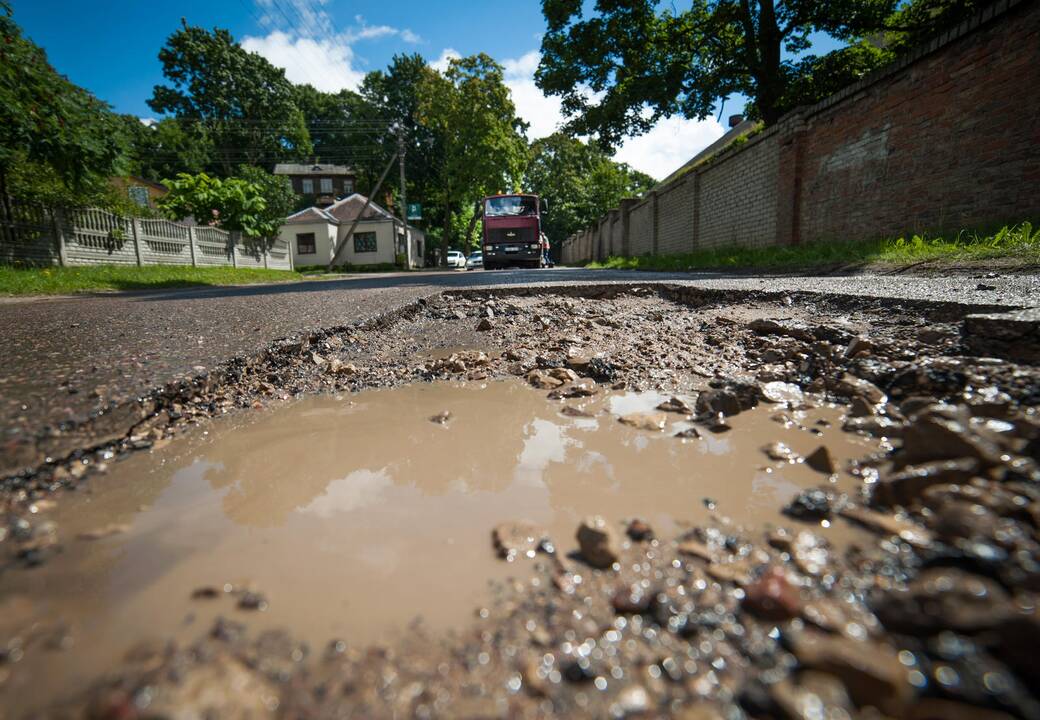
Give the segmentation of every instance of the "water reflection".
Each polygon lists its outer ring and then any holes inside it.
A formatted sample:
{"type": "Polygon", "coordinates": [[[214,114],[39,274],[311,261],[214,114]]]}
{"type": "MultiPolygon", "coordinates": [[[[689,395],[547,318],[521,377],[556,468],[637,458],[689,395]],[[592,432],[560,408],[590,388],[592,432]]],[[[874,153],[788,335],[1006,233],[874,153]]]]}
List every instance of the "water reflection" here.
{"type": "MultiPolygon", "coordinates": [[[[581,516],[597,512],[614,521],[638,515],[651,523],[661,538],[675,535],[678,520],[697,524],[709,518],[701,499],[711,496],[724,514],[747,524],[782,521],[778,509],[801,487],[818,484],[822,477],[802,465],[776,465],[767,474],[762,445],[779,439],[801,454],[816,448],[818,437],[770,421],[767,407],[733,417],[731,432],[686,442],[620,424],[617,415],[650,410],[667,397],[659,394],[614,394],[568,403],[592,415],[577,418],[526,385],[512,381],[473,385],[420,385],[341,398],[312,397],[272,410],[214,423],[207,434],[116,465],[96,495],[70,495],[55,517],[67,537],[115,522],[129,524],[129,532],[93,542],[71,542],[62,554],[34,572],[10,576],[9,592],[24,594],[36,615],[68,623],[77,635],[76,646],[36,667],[28,660],[20,664],[38,692],[49,692],[92,668],[110,666],[134,641],[154,635],[193,634],[217,615],[230,613],[258,628],[292,625],[294,632],[318,647],[335,635],[360,644],[387,639],[419,615],[434,629],[464,623],[484,594],[487,580],[526,571],[495,560],[488,534],[496,523],[526,519],[544,525],[564,553],[574,549],[574,530],[581,516]],[[193,588],[228,584],[256,586],[270,602],[266,612],[245,617],[229,603],[198,604],[190,599],[193,588]],[[427,419],[444,410],[453,415],[446,427],[427,419]]],[[[865,453],[864,441],[828,428],[829,447],[836,459],[865,453]]]]}

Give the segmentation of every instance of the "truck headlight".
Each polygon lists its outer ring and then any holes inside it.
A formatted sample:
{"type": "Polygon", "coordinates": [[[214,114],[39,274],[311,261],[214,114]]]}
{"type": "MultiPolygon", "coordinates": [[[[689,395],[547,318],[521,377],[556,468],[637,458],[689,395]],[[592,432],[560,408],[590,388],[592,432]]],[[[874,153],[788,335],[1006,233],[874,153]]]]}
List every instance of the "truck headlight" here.
{"type": "Polygon", "coordinates": [[[536,250],[540,247],[538,243],[532,243],[527,247],[532,250],[536,250]]]}

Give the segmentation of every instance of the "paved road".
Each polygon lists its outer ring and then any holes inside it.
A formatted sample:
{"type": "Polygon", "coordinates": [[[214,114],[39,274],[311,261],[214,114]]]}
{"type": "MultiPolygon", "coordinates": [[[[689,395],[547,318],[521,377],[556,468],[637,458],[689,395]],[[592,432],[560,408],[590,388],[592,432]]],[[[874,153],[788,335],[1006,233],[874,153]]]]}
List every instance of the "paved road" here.
{"type": "Polygon", "coordinates": [[[203,367],[211,367],[233,356],[255,352],[273,340],[304,330],[348,324],[375,315],[438,290],[486,285],[675,281],[711,288],[796,291],[803,290],[855,295],[953,301],[968,304],[1027,306],[1040,304],[1040,276],[918,278],[901,276],[799,277],[729,277],[718,274],[678,274],[560,269],[548,271],[451,272],[353,276],[339,279],[275,285],[206,288],[50,298],[0,300],[0,399],[0,441],[16,433],[35,432],[44,425],[79,416],[104,400],[122,400],[203,367]],[[980,283],[996,289],[978,289],[980,283]]]}

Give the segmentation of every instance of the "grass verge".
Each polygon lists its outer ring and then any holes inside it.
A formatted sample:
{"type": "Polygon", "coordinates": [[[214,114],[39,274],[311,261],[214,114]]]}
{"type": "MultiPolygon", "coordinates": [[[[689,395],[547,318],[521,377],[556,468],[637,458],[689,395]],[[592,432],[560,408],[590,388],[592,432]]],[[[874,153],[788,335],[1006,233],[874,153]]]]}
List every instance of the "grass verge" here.
{"type": "Polygon", "coordinates": [[[97,265],[78,267],[22,267],[0,266],[0,295],[41,295],[68,294],[95,291],[153,289],[197,286],[249,284],[299,280],[301,274],[290,271],[221,267],[97,265]]]}
{"type": "Polygon", "coordinates": [[[715,268],[730,269],[808,269],[846,265],[871,264],[906,265],[929,261],[952,262],[974,261],[998,258],[1020,260],[1023,265],[1040,263],[1040,228],[1028,222],[1007,226],[989,236],[965,231],[952,238],[915,235],[911,237],[868,241],[823,243],[759,248],[728,247],[702,250],[679,255],[624,257],[610,257],[606,261],[589,263],[586,267],[597,268],[678,271],[715,268]]]}

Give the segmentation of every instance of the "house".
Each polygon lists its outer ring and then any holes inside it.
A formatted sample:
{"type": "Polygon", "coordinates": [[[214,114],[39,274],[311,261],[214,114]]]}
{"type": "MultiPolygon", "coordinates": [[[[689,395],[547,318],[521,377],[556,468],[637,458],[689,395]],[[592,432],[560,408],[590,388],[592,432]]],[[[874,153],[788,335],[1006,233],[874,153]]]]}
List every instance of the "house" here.
{"type": "Polygon", "coordinates": [[[314,196],[316,206],[323,207],[333,204],[337,199],[350,195],[355,191],[356,175],[353,169],[343,165],[321,164],[316,163],[304,164],[280,163],[275,166],[273,174],[288,177],[295,193],[302,196],[314,196]]]}
{"type": "Polygon", "coordinates": [[[166,195],[169,191],[165,185],[134,175],[110,177],[109,183],[121,192],[126,192],[131,201],[142,207],[155,209],[157,200],[166,195]]]}
{"type": "MultiPolygon", "coordinates": [[[[366,198],[358,193],[354,193],[326,207],[309,207],[288,217],[280,229],[280,238],[289,243],[293,253],[294,267],[327,265],[346,237],[348,231],[366,203],[366,198]]],[[[424,233],[412,225],[405,227],[400,219],[376,203],[369,203],[336,263],[358,266],[396,263],[396,255],[404,253],[406,235],[412,247],[412,267],[423,267],[424,233]]]]}

